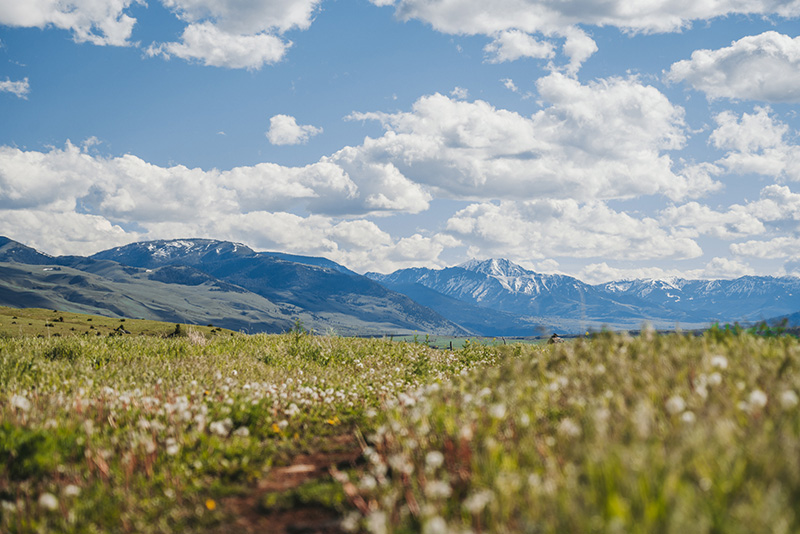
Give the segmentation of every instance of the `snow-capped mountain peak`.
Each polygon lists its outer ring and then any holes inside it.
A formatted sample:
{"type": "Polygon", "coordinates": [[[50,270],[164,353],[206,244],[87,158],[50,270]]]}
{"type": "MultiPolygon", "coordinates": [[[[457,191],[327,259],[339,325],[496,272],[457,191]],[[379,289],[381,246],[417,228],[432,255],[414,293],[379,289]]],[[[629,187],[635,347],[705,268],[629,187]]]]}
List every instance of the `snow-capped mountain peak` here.
{"type": "Polygon", "coordinates": [[[213,250],[218,254],[225,252],[236,252],[241,248],[247,251],[252,252],[250,248],[243,244],[237,243],[206,239],[176,239],[178,240],[154,241],[143,243],[148,251],[155,257],[164,258],[170,258],[195,253],[206,253],[213,250]]]}
{"type": "Polygon", "coordinates": [[[533,273],[514,263],[506,259],[494,259],[481,260],[473,259],[458,265],[458,267],[471,271],[499,278],[510,277],[516,277],[533,274],[533,273]]]}

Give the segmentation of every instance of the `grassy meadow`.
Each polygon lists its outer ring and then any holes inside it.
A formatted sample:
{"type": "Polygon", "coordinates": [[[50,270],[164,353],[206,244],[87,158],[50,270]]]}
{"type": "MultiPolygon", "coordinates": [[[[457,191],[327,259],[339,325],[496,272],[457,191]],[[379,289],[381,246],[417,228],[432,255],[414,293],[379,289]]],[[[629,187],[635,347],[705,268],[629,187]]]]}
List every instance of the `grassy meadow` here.
{"type": "Polygon", "coordinates": [[[432,348],[423,343],[311,335],[299,328],[282,335],[233,335],[187,328],[181,336],[99,335],[0,335],[0,532],[257,532],[260,524],[285,532],[322,510],[335,520],[311,531],[393,533],[531,532],[674,533],[800,532],[800,343],[793,337],[764,337],[736,330],[713,329],[700,337],[646,332],[637,337],[609,334],[554,345],[469,343],[453,351],[432,348]]]}
{"type": "MultiPolygon", "coordinates": [[[[166,336],[175,332],[175,324],[150,320],[109,317],[36,308],[21,309],[8,307],[0,307],[0,337],[55,337],[80,335],[85,336],[104,336],[120,334],[120,330],[125,330],[128,335],[166,336]]],[[[210,325],[191,325],[192,330],[205,336],[222,335],[232,335],[232,331],[216,327],[210,325]]],[[[180,327],[186,329],[186,324],[180,327]]]]}

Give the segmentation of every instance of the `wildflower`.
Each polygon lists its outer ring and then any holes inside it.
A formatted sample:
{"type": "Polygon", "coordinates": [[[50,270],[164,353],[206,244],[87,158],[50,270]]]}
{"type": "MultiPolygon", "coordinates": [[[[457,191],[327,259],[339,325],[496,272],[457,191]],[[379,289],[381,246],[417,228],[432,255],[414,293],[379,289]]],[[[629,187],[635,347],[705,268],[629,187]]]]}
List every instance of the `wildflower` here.
{"type": "Polygon", "coordinates": [[[779,400],[781,405],[783,409],[791,409],[798,405],[798,403],[800,400],[795,392],[791,390],[784,390],[779,396],[779,400]]]}
{"type": "Polygon", "coordinates": [[[10,402],[11,406],[19,409],[24,412],[30,411],[31,404],[29,400],[25,397],[21,395],[16,394],[11,396],[10,402]]]}
{"type": "Polygon", "coordinates": [[[248,437],[250,433],[248,427],[244,426],[241,426],[235,430],[233,434],[234,436],[243,437],[248,437]]]}
{"type": "Polygon", "coordinates": [[[496,419],[500,419],[504,418],[506,413],[506,409],[505,405],[501,403],[497,403],[492,405],[489,409],[489,413],[492,418],[496,419]]]}
{"type": "Polygon", "coordinates": [[[722,383],[722,377],[720,373],[716,372],[715,372],[708,376],[708,384],[714,386],[718,385],[722,383]]]}
{"type": "Polygon", "coordinates": [[[767,403],[768,398],[765,392],[758,389],[751,392],[748,398],[749,406],[756,408],[763,408],[767,403]]]}
{"type": "Polygon", "coordinates": [[[155,452],[157,448],[156,444],[152,439],[148,439],[143,442],[145,449],[145,450],[147,454],[151,454],[155,452]]]}
{"type": "Polygon", "coordinates": [[[51,493],[46,492],[41,494],[38,500],[38,504],[43,508],[47,510],[53,511],[58,508],[58,499],[51,493]]]}
{"type": "Polygon", "coordinates": [[[414,467],[405,457],[400,454],[392,455],[388,460],[390,465],[395,471],[409,475],[413,474],[414,467]]]}
{"type": "Polygon", "coordinates": [[[354,511],[347,514],[344,518],[340,523],[340,527],[346,532],[355,532],[358,528],[358,524],[361,517],[360,513],[354,511]]]}
{"type": "Polygon", "coordinates": [[[75,497],[79,495],[81,491],[79,487],[73,484],[68,484],[63,490],[63,494],[68,497],[75,497]]]}
{"type": "MultiPolygon", "coordinates": [[[[492,490],[482,490],[471,495],[464,500],[462,506],[472,514],[480,514],[486,506],[493,500],[494,496],[492,490]]],[[[530,485],[537,486],[541,482],[538,477],[534,484],[530,485]]],[[[529,477],[529,482],[532,477],[537,477],[539,476],[534,474],[529,477]]]]}
{"type": "Polygon", "coordinates": [[[375,478],[371,475],[368,474],[362,478],[359,484],[359,487],[364,490],[369,491],[375,489],[377,486],[377,482],[375,478]]]}
{"type": "Polygon", "coordinates": [[[712,367],[717,368],[723,370],[727,369],[728,365],[728,361],[726,357],[722,355],[715,355],[710,358],[710,363],[712,367]]]}
{"type": "Polygon", "coordinates": [[[385,513],[381,511],[372,511],[366,519],[368,531],[374,534],[383,534],[387,533],[387,517],[385,513]]]}
{"type": "Polygon", "coordinates": [[[436,516],[426,521],[423,527],[422,532],[424,534],[448,534],[448,529],[446,521],[440,516],[436,516]]]}
{"type": "Polygon", "coordinates": [[[180,446],[174,438],[168,438],[166,441],[166,453],[171,456],[175,455],[180,451],[180,446]]]}
{"type": "Polygon", "coordinates": [[[696,418],[694,413],[690,411],[686,411],[681,414],[681,419],[684,423],[691,424],[695,422],[696,418]]]}
{"type": "Polygon", "coordinates": [[[449,497],[452,493],[452,489],[448,483],[444,481],[436,480],[428,483],[425,488],[425,495],[430,498],[435,499],[441,498],[445,498],[449,497]]]}
{"type": "Polygon", "coordinates": [[[567,437],[579,437],[582,431],[580,426],[572,420],[568,418],[564,418],[559,424],[557,430],[558,434],[567,437]]]}
{"type": "Polygon", "coordinates": [[[439,451],[431,451],[426,454],[425,462],[427,470],[432,471],[439,467],[443,464],[444,460],[444,455],[439,451]]]}
{"type": "Polygon", "coordinates": [[[686,404],[682,397],[676,395],[667,400],[665,404],[665,408],[669,414],[674,415],[678,414],[684,411],[686,407],[686,404]]]}
{"type": "Polygon", "coordinates": [[[215,510],[216,506],[216,502],[212,499],[207,499],[205,503],[206,508],[210,511],[211,511],[215,510]]]}
{"type": "Polygon", "coordinates": [[[229,417],[224,420],[212,422],[209,426],[209,430],[213,433],[223,437],[226,437],[230,432],[232,428],[232,421],[229,417]]]}

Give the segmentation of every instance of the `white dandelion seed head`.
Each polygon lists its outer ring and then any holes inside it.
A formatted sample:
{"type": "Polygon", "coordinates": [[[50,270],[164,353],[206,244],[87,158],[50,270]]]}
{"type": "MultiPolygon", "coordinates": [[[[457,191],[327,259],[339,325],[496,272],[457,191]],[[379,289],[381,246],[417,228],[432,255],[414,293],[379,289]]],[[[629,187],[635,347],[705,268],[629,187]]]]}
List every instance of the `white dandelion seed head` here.
{"type": "Polygon", "coordinates": [[[719,369],[724,370],[728,368],[728,360],[725,356],[721,355],[713,355],[710,360],[710,365],[715,368],[719,369]]]}
{"type": "Polygon", "coordinates": [[[791,390],[783,390],[779,396],[779,401],[782,408],[788,410],[793,408],[797,406],[800,400],[795,392],[791,390]]]}
{"type": "Polygon", "coordinates": [[[11,397],[10,401],[10,405],[14,408],[16,408],[24,412],[30,411],[31,404],[29,400],[23,395],[16,394],[11,397]]]}
{"type": "Polygon", "coordinates": [[[439,451],[431,451],[426,454],[425,462],[427,469],[432,471],[443,465],[444,461],[444,455],[439,451]]]}
{"type": "Polygon", "coordinates": [[[494,494],[491,490],[485,489],[472,494],[463,501],[462,506],[472,514],[480,514],[488,504],[491,503],[494,498],[494,494]]]}
{"type": "Polygon", "coordinates": [[[557,431],[559,435],[572,438],[581,436],[582,431],[580,425],[576,423],[576,422],[569,418],[565,418],[558,424],[557,431]]]}
{"type": "Polygon", "coordinates": [[[675,395],[667,400],[665,404],[665,408],[669,414],[674,415],[682,413],[686,408],[686,404],[684,400],[681,396],[675,395]]]}
{"type": "Polygon", "coordinates": [[[435,481],[428,482],[425,487],[425,494],[428,498],[435,499],[447,499],[452,493],[452,489],[449,483],[439,480],[433,480],[435,481]]]}
{"type": "Polygon", "coordinates": [[[39,506],[47,510],[52,511],[56,510],[59,504],[56,496],[49,492],[45,492],[40,495],[38,502],[39,506]]]}
{"type": "Polygon", "coordinates": [[[388,532],[387,527],[387,518],[386,513],[378,510],[377,510],[370,513],[366,520],[366,524],[368,531],[372,534],[385,534],[388,532]]]}
{"type": "Polygon", "coordinates": [[[756,389],[751,392],[748,397],[748,402],[751,407],[756,408],[762,408],[767,405],[768,399],[767,394],[760,389],[756,389]]]}
{"type": "Polygon", "coordinates": [[[503,419],[506,414],[506,406],[501,403],[491,405],[489,409],[489,414],[492,418],[497,419],[503,419]]]}
{"type": "Polygon", "coordinates": [[[435,516],[427,520],[424,524],[422,530],[422,534],[448,534],[448,528],[445,519],[439,516],[435,516]]]}

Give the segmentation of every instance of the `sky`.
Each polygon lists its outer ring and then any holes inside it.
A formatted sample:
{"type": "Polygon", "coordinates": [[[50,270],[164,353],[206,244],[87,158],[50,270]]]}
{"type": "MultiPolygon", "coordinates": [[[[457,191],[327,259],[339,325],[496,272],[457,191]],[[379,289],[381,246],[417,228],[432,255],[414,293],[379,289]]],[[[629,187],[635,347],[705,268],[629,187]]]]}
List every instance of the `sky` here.
{"type": "Polygon", "coordinates": [[[137,241],[199,237],[241,242],[255,249],[326,257],[359,272],[456,265],[469,259],[506,258],[538,272],[568,274],[590,283],[633,278],[734,278],[745,275],[800,275],[800,0],[259,0],[0,0],[0,234],[51,254],[87,254],[137,241]]]}

